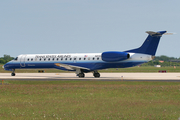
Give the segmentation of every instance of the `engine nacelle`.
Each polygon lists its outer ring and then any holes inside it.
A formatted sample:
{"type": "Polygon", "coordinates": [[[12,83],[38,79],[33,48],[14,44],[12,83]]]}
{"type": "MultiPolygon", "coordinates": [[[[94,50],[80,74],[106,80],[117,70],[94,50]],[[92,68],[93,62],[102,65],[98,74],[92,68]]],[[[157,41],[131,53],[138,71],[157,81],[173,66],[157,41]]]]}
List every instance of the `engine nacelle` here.
{"type": "Polygon", "coordinates": [[[130,56],[128,53],[124,52],[113,51],[109,51],[107,52],[103,52],[102,55],[102,60],[108,62],[115,62],[125,60],[129,58],[130,56]]]}

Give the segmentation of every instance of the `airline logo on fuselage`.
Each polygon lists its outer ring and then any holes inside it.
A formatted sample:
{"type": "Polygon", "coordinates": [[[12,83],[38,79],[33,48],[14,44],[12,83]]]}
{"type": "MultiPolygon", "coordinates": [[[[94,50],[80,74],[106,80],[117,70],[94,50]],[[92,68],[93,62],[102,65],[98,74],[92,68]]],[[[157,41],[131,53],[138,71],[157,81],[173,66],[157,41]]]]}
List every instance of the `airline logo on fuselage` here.
{"type": "Polygon", "coordinates": [[[70,58],[72,56],[70,55],[36,55],[35,58],[70,58]]]}
{"type": "MultiPolygon", "coordinates": [[[[36,55],[35,58],[69,58],[74,57],[70,55],[36,55]]],[[[101,57],[101,55],[94,55],[94,57],[101,57]]],[[[86,57],[88,57],[88,55],[83,56],[86,57]]],[[[77,56],[73,56],[75,57],[77,57],[77,56]]]]}

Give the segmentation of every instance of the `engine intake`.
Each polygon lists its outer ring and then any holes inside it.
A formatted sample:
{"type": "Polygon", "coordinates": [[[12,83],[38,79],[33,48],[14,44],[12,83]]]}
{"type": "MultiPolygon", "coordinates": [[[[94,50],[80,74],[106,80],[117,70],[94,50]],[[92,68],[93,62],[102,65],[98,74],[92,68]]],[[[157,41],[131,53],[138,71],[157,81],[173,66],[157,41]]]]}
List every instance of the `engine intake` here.
{"type": "Polygon", "coordinates": [[[102,60],[108,62],[115,62],[125,60],[129,58],[130,58],[130,54],[129,54],[125,52],[111,51],[107,51],[109,52],[103,52],[102,55],[102,60]]]}

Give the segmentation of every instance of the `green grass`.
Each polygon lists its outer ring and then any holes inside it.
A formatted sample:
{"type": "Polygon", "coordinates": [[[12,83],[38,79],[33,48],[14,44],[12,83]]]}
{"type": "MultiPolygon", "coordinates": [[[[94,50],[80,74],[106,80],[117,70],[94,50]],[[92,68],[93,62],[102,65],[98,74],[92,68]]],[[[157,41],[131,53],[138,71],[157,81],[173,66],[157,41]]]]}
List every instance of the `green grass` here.
{"type": "Polygon", "coordinates": [[[180,116],[180,108],[179,110],[180,102],[180,94],[179,96],[180,88],[180,82],[137,82],[115,81],[60,81],[26,81],[6,80],[3,82],[7,85],[0,85],[0,118],[3,119],[91,119],[101,119],[99,120],[108,119],[124,119],[122,120],[131,119],[135,120],[144,119],[144,120],[151,119],[168,120],[173,119],[177,120],[180,116]]]}
{"type": "MultiPolygon", "coordinates": [[[[151,66],[144,66],[140,67],[136,66],[135,67],[127,68],[120,68],[116,69],[114,68],[102,70],[98,71],[101,72],[158,72],[160,70],[166,70],[168,72],[180,72],[180,66],[177,66],[175,69],[173,66],[165,67],[158,68],[151,66]]],[[[17,68],[16,73],[38,73],[38,70],[40,69],[18,69],[17,68]]],[[[43,70],[47,73],[55,73],[66,72],[70,72],[68,71],[64,71],[56,69],[45,69],[43,70]]],[[[11,73],[11,71],[6,71],[1,67],[4,65],[0,65],[0,73],[11,73]]],[[[41,68],[40,70],[42,70],[41,68]]]]}

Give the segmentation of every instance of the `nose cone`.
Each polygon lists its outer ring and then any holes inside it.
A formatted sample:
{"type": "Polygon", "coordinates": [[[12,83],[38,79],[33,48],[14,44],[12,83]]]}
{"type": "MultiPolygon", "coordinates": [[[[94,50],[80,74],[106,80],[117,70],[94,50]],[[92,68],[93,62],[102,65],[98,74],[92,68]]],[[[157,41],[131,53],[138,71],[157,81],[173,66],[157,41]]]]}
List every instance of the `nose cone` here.
{"type": "Polygon", "coordinates": [[[9,63],[7,63],[3,66],[1,67],[5,69],[3,70],[6,70],[11,71],[9,67],[9,63]]]}
{"type": "Polygon", "coordinates": [[[4,68],[6,71],[7,67],[7,63],[3,66],[1,67],[4,68]]]}

